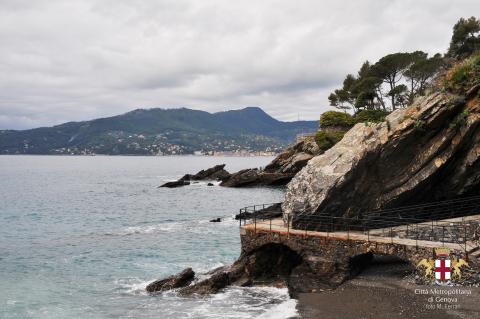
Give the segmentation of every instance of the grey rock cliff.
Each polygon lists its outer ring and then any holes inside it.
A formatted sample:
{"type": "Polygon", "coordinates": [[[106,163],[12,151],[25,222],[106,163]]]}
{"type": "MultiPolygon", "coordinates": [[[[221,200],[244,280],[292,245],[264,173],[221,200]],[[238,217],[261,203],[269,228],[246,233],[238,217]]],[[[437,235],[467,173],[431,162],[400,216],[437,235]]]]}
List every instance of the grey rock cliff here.
{"type": "Polygon", "coordinates": [[[354,216],[363,211],[449,198],[475,193],[480,190],[480,112],[479,99],[476,94],[469,94],[466,98],[440,93],[436,93],[419,99],[411,106],[394,112],[388,116],[385,122],[374,124],[357,124],[349,131],[340,142],[323,154],[315,157],[294,177],[288,185],[285,200],[283,206],[284,216],[294,216],[299,213],[314,214],[325,214],[337,216],[354,216]]]}

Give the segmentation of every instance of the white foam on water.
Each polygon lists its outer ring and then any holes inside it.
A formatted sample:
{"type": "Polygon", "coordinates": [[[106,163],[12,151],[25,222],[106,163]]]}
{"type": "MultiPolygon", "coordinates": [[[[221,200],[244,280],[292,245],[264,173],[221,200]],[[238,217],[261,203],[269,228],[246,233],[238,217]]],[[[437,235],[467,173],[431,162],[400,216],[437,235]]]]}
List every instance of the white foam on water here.
{"type": "Polygon", "coordinates": [[[161,223],[152,225],[133,226],[129,226],[116,232],[111,233],[107,233],[104,235],[113,235],[113,234],[121,236],[143,234],[151,234],[161,232],[176,232],[180,230],[183,232],[197,233],[201,233],[203,234],[209,231],[215,231],[219,227],[230,227],[239,223],[230,216],[223,216],[221,223],[214,223],[210,222],[210,219],[200,220],[178,221],[161,223]]]}
{"type": "Polygon", "coordinates": [[[284,319],[293,318],[298,316],[298,312],[296,308],[297,302],[295,299],[290,299],[288,300],[283,302],[268,310],[264,313],[256,317],[256,319],[284,319]]]}
{"type": "Polygon", "coordinates": [[[155,280],[145,281],[144,281],[138,278],[127,278],[125,279],[119,279],[115,281],[115,285],[119,287],[119,290],[123,293],[134,295],[147,295],[146,288],[146,286],[150,283],[154,281],[155,280]]]}

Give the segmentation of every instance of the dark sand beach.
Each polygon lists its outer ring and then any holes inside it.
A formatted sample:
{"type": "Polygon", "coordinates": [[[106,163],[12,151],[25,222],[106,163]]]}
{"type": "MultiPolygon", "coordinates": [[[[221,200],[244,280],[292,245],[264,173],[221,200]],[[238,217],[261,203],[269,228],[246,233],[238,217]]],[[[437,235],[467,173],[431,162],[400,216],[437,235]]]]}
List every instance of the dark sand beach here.
{"type": "Polygon", "coordinates": [[[299,295],[297,308],[301,318],[342,319],[369,319],[426,318],[447,319],[454,318],[471,319],[480,318],[480,288],[466,287],[421,286],[414,283],[413,277],[408,275],[411,271],[411,266],[403,263],[385,263],[381,261],[366,269],[358,276],[334,290],[327,290],[317,293],[305,293],[299,295]],[[452,291],[450,296],[444,295],[445,291],[452,291]],[[431,288],[438,290],[432,292],[431,288]],[[461,294],[470,292],[471,294],[461,294]]]}

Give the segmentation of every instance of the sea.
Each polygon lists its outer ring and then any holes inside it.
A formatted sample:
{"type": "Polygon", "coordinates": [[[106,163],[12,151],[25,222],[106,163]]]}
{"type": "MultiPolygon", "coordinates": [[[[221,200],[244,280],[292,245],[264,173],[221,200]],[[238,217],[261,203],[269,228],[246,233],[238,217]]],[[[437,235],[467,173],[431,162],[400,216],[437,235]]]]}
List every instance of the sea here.
{"type": "Polygon", "coordinates": [[[287,289],[229,287],[219,294],[203,297],[179,297],[175,291],[154,295],[147,294],[144,289],[149,282],[174,274],[190,266],[198,275],[220,266],[231,264],[240,254],[239,223],[232,218],[242,206],[281,201],[285,190],[279,188],[228,188],[217,186],[207,186],[205,182],[179,188],[157,188],[161,184],[218,164],[227,164],[226,169],[232,172],[245,168],[265,166],[272,158],[268,157],[212,157],[190,156],[151,157],[125,156],[0,156],[0,319],[111,318],[290,318],[296,316],[296,302],[288,297],[287,289]],[[213,223],[208,221],[221,216],[223,222],[213,223]]]}

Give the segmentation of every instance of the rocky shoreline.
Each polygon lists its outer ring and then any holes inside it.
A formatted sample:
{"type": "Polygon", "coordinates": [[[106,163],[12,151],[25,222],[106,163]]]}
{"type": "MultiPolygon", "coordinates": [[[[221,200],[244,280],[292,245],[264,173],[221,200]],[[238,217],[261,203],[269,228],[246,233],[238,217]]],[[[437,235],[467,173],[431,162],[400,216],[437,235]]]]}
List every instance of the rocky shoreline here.
{"type": "MultiPolygon", "coordinates": [[[[340,142],[324,152],[319,149],[313,138],[301,140],[287,149],[263,169],[246,169],[230,175],[222,164],[193,175],[186,175],[177,181],[179,187],[196,180],[219,180],[221,186],[235,187],[287,185],[285,201],[256,212],[258,218],[282,217],[288,226],[299,230],[307,227],[296,228],[296,216],[318,215],[362,219],[363,213],[382,209],[475,195],[480,192],[480,85],[476,85],[462,95],[445,92],[435,92],[417,99],[410,107],[394,111],[379,123],[359,123],[349,130],[340,142]]],[[[192,269],[187,269],[174,276],[152,283],[149,291],[153,292],[176,289],[181,296],[214,294],[229,286],[269,286],[287,287],[291,296],[300,299],[300,309],[314,301],[327,307],[330,302],[334,312],[314,307],[314,315],[324,318],[337,318],[334,314],[343,313],[342,318],[358,318],[358,313],[367,318],[382,312],[392,318],[400,317],[408,312],[422,317],[429,306],[422,307],[423,298],[412,294],[412,287],[422,287],[426,284],[416,272],[413,255],[406,258],[411,264],[405,264],[400,276],[395,270],[397,265],[381,267],[385,273],[355,278],[373,266],[378,266],[378,257],[369,249],[360,251],[355,245],[370,244],[370,239],[351,244],[350,237],[332,241],[327,249],[326,238],[292,239],[289,232],[266,233],[259,235],[255,226],[254,238],[263,237],[257,246],[248,247],[248,239],[242,238],[242,254],[232,265],[213,270],[207,279],[196,280],[192,269]],[[373,292],[369,297],[353,302],[347,311],[341,307],[341,295],[351,298],[373,292]],[[385,296],[402,296],[403,301],[385,300],[385,296]],[[373,304],[384,303],[373,309],[366,304],[368,299],[373,304]],[[317,291],[318,295],[304,294],[317,291]],[[390,315],[393,306],[396,310],[390,315]]],[[[475,270],[467,270],[463,279],[456,283],[475,287],[480,282],[477,261],[471,260],[475,270]]],[[[397,218],[414,218],[419,211],[404,210],[397,218]]],[[[403,251],[418,250],[418,244],[401,244],[403,251]]],[[[437,318],[450,318],[454,312],[449,309],[438,314],[437,318]]],[[[401,255],[396,246],[380,254],[401,255]]],[[[465,250],[456,252],[468,260],[466,234],[464,238],[465,250]]],[[[430,256],[431,246],[423,246],[422,256],[430,256]]],[[[253,218],[250,212],[236,215],[237,219],[253,218]]],[[[465,302],[469,305],[465,316],[471,315],[468,309],[478,309],[470,302],[465,302]]],[[[434,234],[427,234],[432,244],[438,243],[440,239],[430,239],[434,234]]],[[[242,237],[250,231],[242,228],[242,237]]],[[[442,240],[446,239],[443,227],[442,240]]],[[[383,245],[375,241],[375,247],[383,245]]]]}
{"type": "Polygon", "coordinates": [[[291,146],[287,148],[263,169],[255,168],[244,169],[234,173],[230,173],[225,170],[225,164],[217,165],[208,169],[202,170],[195,174],[187,174],[176,181],[167,182],[158,187],[166,187],[171,188],[187,186],[198,181],[220,181],[220,186],[229,187],[279,186],[285,186],[307,163],[311,159],[315,156],[323,153],[318,147],[313,136],[306,136],[299,139],[291,146]]]}

